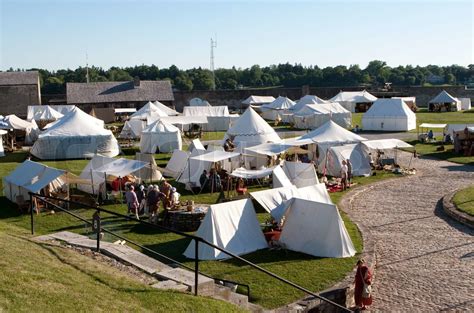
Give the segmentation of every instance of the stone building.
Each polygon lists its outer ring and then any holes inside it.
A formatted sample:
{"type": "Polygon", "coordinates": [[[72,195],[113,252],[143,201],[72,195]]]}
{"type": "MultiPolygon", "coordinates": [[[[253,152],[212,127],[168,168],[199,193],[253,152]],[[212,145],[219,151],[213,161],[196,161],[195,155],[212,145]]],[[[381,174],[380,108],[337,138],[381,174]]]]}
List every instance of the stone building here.
{"type": "Polygon", "coordinates": [[[27,71],[25,72],[0,72],[0,115],[5,115],[14,114],[25,119],[27,115],[27,107],[30,105],[41,105],[41,96],[39,74],[37,71],[27,71]]]}
{"type": "Polygon", "coordinates": [[[173,106],[174,97],[170,81],[142,81],[135,79],[134,81],[120,82],[103,82],[81,83],[67,83],[66,90],[67,104],[75,105],[86,111],[90,111],[93,108],[106,108],[110,107],[119,108],[139,108],[149,101],[159,101],[164,104],[169,106],[173,106]]]}

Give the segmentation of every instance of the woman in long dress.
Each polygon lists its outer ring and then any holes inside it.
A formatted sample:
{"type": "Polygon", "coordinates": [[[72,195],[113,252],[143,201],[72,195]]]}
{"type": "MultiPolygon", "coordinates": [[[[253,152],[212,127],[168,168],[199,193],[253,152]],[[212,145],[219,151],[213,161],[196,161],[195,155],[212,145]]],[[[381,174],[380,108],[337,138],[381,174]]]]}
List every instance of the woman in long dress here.
{"type": "Polygon", "coordinates": [[[372,305],[372,298],[371,294],[367,295],[364,295],[364,281],[366,285],[371,285],[371,274],[369,269],[366,265],[364,260],[362,259],[357,262],[357,269],[355,277],[355,286],[354,297],[357,310],[358,309],[365,310],[367,305],[372,305]]]}

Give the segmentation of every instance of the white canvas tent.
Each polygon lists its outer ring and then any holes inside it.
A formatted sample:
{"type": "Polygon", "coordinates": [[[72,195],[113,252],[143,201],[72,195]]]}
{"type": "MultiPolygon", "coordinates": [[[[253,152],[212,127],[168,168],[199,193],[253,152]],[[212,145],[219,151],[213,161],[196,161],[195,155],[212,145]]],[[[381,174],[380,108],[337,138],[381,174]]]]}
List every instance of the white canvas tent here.
{"type": "Polygon", "coordinates": [[[148,118],[152,118],[155,120],[160,118],[161,117],[165,117],[169,115],[166,113],[161,109],[157,107],[154,103],[150,102],[148,102],[141,108],[136,112],[130,116],[130,119],[138,119],[146,121],[148,118]]]}
{"type": "Polygon", "coordinates": [[[175,149],[171,157],[166,166],[164,173],[168,176],[175,178],[175,179],[179,177],[186,167],[188,163],[188,159],[190,154],[191,153],[177,149],[175,149]]]}
{"type": "Polygon", "coordinates": [[[346,145],[330,147],[327,154],[327,161],[324,165],[326,169],[326,174],[332,176],[336,177],[340,177],[342,161],[349,159],[352,165],[352,176],[370,176],[371,173],[370,158],[368,149],[360,143],[358,144],[346,144],[346,145]]]}
{"type": "Polygon", "coordinates": [[[263,118],[269,120],[276,120],[282,116],[283,114],[288,113],[295,104],[295,102],[290,99],[286,97],[279,96],[279,97],[272,102],[267,104],[263,104],[261,107],[262,115],[263,118]]]}
{"type": "Polygon", "coordinates": [[[61,170],[49,167],[39,163],[28,160],[26,160],[15,168],[9,175],[3,178],[3,193],[6,198],[13,202],[16,202],[16,196],[23,196],[24,200],[29,199],[28,192],[38,193],[44,188],[48,186],[50,191],[54,191],[65,186],[65,177],[66,171],[61,170]]]}
{"type": "Polygon", "coordinates": [[[174,116],[179,115],[179,113],[173,109],[165,105],[158,101],[154,101],[153,104],[159,109],[165,113],[169,116],[174,116]]]}
{"type": "Polygon", "coordinates": [[[162,175],[157,166],[156,161],[153,154],[149,154],[139,153],[137,152],[135,156],[135,160],[139,161],[144,162],[149,165],[142,168],[136,172],[134,172],[134,175],[138,177],[143,181],[149,182],[153,182],[162,180],[162,175]]]}
{"type": "Polygon", "coordinates": [[[296,102],[296,104],[290,109],[294,112],[297,112],[307,105],[328,103],[328,101],[322,99],[314,95],[305,95],[296,102]]]}
{"type": "Polygon", "coordinates": [[[186,116],[229,116],[228,106],[185,106],[183,109],[183,115],[186,116]]]}
{"type": "Polygon", "coordinates": [[[461,103],[461,110],[470,110],[471,108],[471,99],[469,98],[458,98],[461,103]]]}
{"type": "Polygon", "coordinates": [[[100,187],[105,181],[107,176],[111,175],[118,177],[123,177],[131,174],[139,177],[141,169],[147,168],[150,169],[150,165],[146,162],[133,160],[122,158],[117,159],[98,155],[95,155],[89,162],[80,174],[80,178],[89,181],[89,184],[78,184],[78,189],[91,194],[97,194],[105,189],[100,187]]]}
{"type": "Polygon", "coordinates": [[[293,162],[285,161],[282,166],[284,172],[288,178],[290,182],[298,188],[314,185],[319,183],[317,175],[315,169],[314,165],[311,163],[293,162]]]}
{"type": "Polygon", "coordinates": [[[472,124],[448,124],[447,126],[446,133],[451,134],[453,137],[454,132],[456,132],[464,130],[465,128],[474,127],[474,123],[470,123],[472,124]]]}
{"type": "Polygon", "coordinates": [[[52,106],[46,105],[35,106],[37,105],[33,106],[28,106],[27,116],[27,120],[29,121],[33,120],[38,121],[54,121],[62,117],[64,115],[51,107],[52,106]]]}
{"type": "Polygon", "coordinates": [[[322,203],[303,199],[295,198],[287,203],[287,207],[285,211],[285,220],[279,241],[288,249],[319,257],[334,257],[338,258],[355,256],[356,251],[342,219],[336,206],[332,204],[322,203]]]}
{"type": "Polygon", "coordinates": [[[258,96],[252,95],[243,101],[242,100],[242,104],[249,105],[261,105],[273,102],[276,99],[272,96],[258,96]]]}
{"type": "Polygon", "coordinates": [[[181,151],[182,146],[181,131],[176,127],[161,120],[157,120],[142,131],[140,142],[140,151],[143,153],[155,153],[158,151],[161,153],[171,152],[175,149],[180,149],[181,151]]]}
{"type": "Polygon", "coordinates": [[[340,91],[337,95],[330,99],[331,102],[336,102],[340,103],[343,107],[352,113],[356,112],[356,105],[360,103],[372,103],[377,100],[377,98],[365,90],[361,91],[340,91]]]}
{"type": "Polygon", "coordinates": [[[119,154],[120,148],[116,139],[113,135],[111,131],[103,128],[103,122],[77,108],[59,120],[45,131],[40,134],[38,139],[33,146],[31,150],[32,154],[41,159],[61,159],[90,158],[96,154],[112,157],[119,154]]]}
{"type": "Polygon", "coordinates": [[[30,122],[21,119],[15,115],[11,114],[6,116],[2,119],[2,123],[0,125],[0,129],[11,130],[17,130],[25,132],[25,144],[31,144],[37,140],[39,132],[38,126],[34,120],[30,122]]]}
{"type": "Polygon", "coordinates": [[[234,143],[236,145],[241,147],[243,152],[244,148],[267,142],[280,142],[281,140],[275,130],[261,117],[251,108],[249,107],[226,133],[224,140],[230,138],[234,143]]]}
{"type": "Polygon", "coordinates": [[[367,140],[362,142],[363,145],[370,149],[377,150],[381,150],[399,148],[412,148],[413,146],[401,140],[397,139],[379,139],[375,140],[367,140]]]}
{"type": "Polygon", "coordinates": [[[7,132],[7,131],[0,129],[0,157],[1,157],[5,156],[3,144],[3,140],[2,136],[8,133],[7,132]]]}
{"type": "MultiPolygon", "coordinates": [[[[260,227],[255,210],[250,199],[241,200],[211,205],[204,219],[195,235],[210,242],[219,247],[227,250],[237,255],[242,255],[262,249],[267,248],[267,243],[260,227]]],[[[230,258],[230,256],[210,246],[201,243],[199,246],[198,257],[201,260],[217,260],[230,258]]],[[[195,243],[191,242],[183,254],[188,258],[195,258],[195,243]]]]}
{"type": "Polygon", "coordinates": [[[381,131],[408,131],[416,128],[416,115],[405,103],[402,99],[387,99],[379,99],[375,101],[368,111],[363,114],[362,121],[362,127],[364,130],[381,131]]]}
{"type": "Polygon", "coordinates": [[[455,109],[455,111],[459,111],[462,109],[462,105],[460,100],[459,99],[452,96],[447,92],[444,90],[431,100],[429,101],[429,105],[445,105],[447,104],[453,106],[451,107],[455,109]]]}
{"type": "Polygon", "coordinates": [[[146,122],[142,120],[138,119],[133,119],[125,122],[121,132],[118,137],[120,138],[127,139],[136,139],[140,138],[141,133],[146,126],[146,122]]]}
{"type": "Polygon", "coordinates": [[[350,127],[352,122],[352,114],[338,103],[330,102],[326,102],[319,104],[310,104],[306,105],[301,109],[295,112],[292,119],[293,123],[296,128],[305,129],[313,129],[317,128],[325,123],[330,120],[345,128],[350,127]]]}
{"type": "Polygon", "coordinates": [[[195,149],[204,151],[206,150],[199,138],[191,140],[191,143],[188,148],[188,151],[193,152],[195,149]]]}
{"type": "Polygon", "coordinates": [[[238,119],[239,115],[230,115],[227,106],[187,106],[183,108],[183,116],[194,117],[207,117],[207,123],[203,124],[203,131],[224,131],[228,130],[231,125],[234,121],[238,119]]]}

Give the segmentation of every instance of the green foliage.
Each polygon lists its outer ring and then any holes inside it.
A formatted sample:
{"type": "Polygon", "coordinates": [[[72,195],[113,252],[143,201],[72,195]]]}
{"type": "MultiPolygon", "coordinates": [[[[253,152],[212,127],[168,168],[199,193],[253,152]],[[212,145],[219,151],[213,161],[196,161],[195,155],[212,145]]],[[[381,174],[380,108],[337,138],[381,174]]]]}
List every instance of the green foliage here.
{"type": "Polygon", "coordinates": [[[459,210],[460,210],[470,215],[474,216],[474,185],[457,192],[453,198],[453,202],[455,203],[459,210]]]}

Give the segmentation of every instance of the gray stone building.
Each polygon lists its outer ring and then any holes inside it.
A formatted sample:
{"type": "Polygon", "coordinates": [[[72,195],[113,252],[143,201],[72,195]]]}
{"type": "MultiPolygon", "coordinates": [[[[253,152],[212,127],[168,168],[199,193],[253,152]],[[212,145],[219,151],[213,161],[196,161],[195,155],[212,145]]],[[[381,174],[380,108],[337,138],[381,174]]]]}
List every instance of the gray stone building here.
{"type": "Polygon", "coordinates": [[[0,114],[5,115],[14,114],[25,119],[27,115],[27,107],[30,105],[41,105],[41,96],[39,74],[37,71],[27,71],[25,72],[0,72],[0,114]]]}
{"type": "Polygon", "coordinates": [[[106,108],[110,107],[119,108],[139,108],[149,101],[159,101],[165,105],[172,106],[174,99],[173,90],[169,81],[142,81],[135,79],[134,81],[120,82],[104,82],[82,83],[67,83],[66,90],[67,104],[75,105],[84,110],[88,111],[94,108],[106,108]]]}

